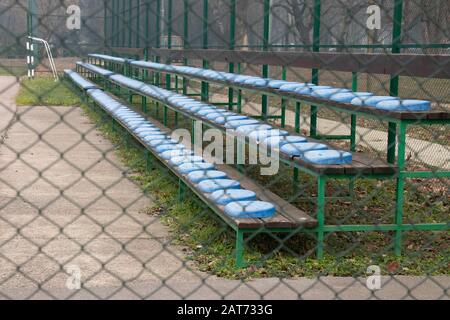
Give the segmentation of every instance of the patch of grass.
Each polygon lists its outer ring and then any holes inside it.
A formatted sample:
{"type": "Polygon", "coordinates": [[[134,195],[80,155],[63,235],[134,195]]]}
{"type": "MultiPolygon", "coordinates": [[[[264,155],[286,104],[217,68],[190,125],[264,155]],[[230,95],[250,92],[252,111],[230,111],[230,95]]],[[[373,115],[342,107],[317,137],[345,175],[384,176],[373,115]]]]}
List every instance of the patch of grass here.
{"type": "Polygon", "coordinates": [[[32,80],[27,79],[21,80],[21,87],[18,95],[16,98],[17,105],[22,106],[71,106],[80,104],[80,99],[71,89],[69,84],[63,80],[55,82],[53,78],[49,77],[38,77],[32,80]]]}
{"type": "MultiPolygon", "coordinates": [[[[176,179],[168,173],[166,168],[156,162],[152,168],[148,168],[143,156],[145,151],[139,144],[125,144],[122,139],[126,132],[114,131],[102,112],[95,112],[84,106],[87,115],[98,125],[102,133],[117,146],[117,153],[121,159],[133,172],[132,178],[154,199],[154,205],[146,210],[148,214],[157,215],[171,228],[175,243],[185,247],[187,258],[196,264],[200,270],[219,276],[229,278],[288,277],[328,275],[337,276],[364,276],[369,265],[378,265],[384,274],[419,275],[435,275],[448,274],[450,265],[449,234],[442,232],[404,233],[404,253],[402,257],[396,257],[392,252],[393,234],[376,232],[366,233],[347,233],[329,234],[326,239],[327,246],[325,258],[319,261],[314,256],[315,236],[303,234],[288,235],[276,234],[261,234],[248,239],[244,256],[249,267],[237,271],[234,266],[234,235],[230,228],[197,198],[191,194],[187,194],[183,202],[178,201],[178,188],[176,179]]],[[[371,223],[392,217],[393,189],[389,183],[373,181],[361,181],[356,184],[357,198],[352,202],[340,202],[329,204],[330,223],[343,223],[367,221],[371,223]]],[[[438,209],[423,205],[425,196],[414,188],[407,187],[407,210],[414,209],[414,218],[428,216],[430,220],[443,221],[448,203],[441,203],[438,209]]],[[[274,180],[262,177],[254,172],[247,173],[287,199],[292,186],[292,175],[288,168],[282,168],[281,177],[274,180]]],[[[308,190],[303,190],[308,201],[295,201],[294,204],[312,210],[311,197],[314,193],[306,176],[301,176],[301,180],[308,190]]],[[[329,186],[330,190],[342,187],[339,183],[329,186]]]]}
{"type": "Polygon", "coordinates": [[[23,76],[27,74],[27,69],[23,67],[17,67],[1,66],[0,64],[0,76],[14,76],[18,77],[23,76]]]}

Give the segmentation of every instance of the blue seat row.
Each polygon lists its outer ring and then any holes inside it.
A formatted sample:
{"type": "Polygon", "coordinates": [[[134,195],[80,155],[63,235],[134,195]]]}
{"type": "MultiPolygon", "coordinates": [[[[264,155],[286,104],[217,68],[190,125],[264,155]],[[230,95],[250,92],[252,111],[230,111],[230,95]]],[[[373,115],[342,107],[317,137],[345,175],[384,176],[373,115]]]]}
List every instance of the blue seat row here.
{"type": "Polygon", "coordinates": [[[97,89],[90,89],[86,91],[94,101],[116,119],[120,121],[125,128],[133,133],[150,149],[154,152],[169,166],[182,175],[201,193],[216,205],[222,206],[225,213],[234,218],[265,218],[272,217],[276,211],[273,204],[258,200],[255,192],[243,189],[238,181],[228,178],[227,174],[216,169],[214,164],[206,162],[204,158],[197,156],[183,145],[174,140],[141,115],[122,104],[101,90],[97,89]]]}
{"type": "Polygon", "coordinates": [[[85,79],[80,75],[76,72],[71,70],[65,69],[67,70],[64,70],[65,75],[69,78],[78,86],[83,90],[93,89],[97,88],[98,89],[99,87],[93,83],[85,79]]]}
{"type": "Polygon", "coordinates": [[[283,153],[290,157],[299,158],[307,162],[318,165],[340,165],[352,162],[352,154],[344,151],[330,149],[327,145],[308,140],[307,138],[300,136],[292,136],[286,131],[277,129],[269,125],[252,118],[222,109],[217,107],[174,92],[117,74],[107,77],[112,81],[124,87],[141,93],[154,99],[161,101],[187,113],[192,114],[201,119],[210,121],[218,125],[223,125],[226,129],[233,130],[237,135],[248,137],[251,141],[273,149],[278,152],[283,153]]]}
{"type": "Polygon", "coordinates": [[[97,54],[89,54],[90,57],[97,58],[106,61],[111,62],[118,63],[122,64],[130,60],[127,59],[118,57],[111,56],[109,55],[97,54]]]}
{"type": "Polygon", "coordinates": [[[430,101],[409,99],[403,100],[396,97],[386,96],[377,96],[369,92],[352,92],[351,90],[343,88],[335,88],[328,86],[315,85],[310,83],[303,83],[272,79],[217,71],[187,66],[178,66],[142,61],[129,61],[132,66],[143,68],[148,68],[162,72],[171,73],[176,73],[188,76],[200,77],[215,81],[224,81],[232,83],[236,85],[247,85],[255,87],[276,89],[282,92],[286,92],[334,101],[334,102],[347,103],[362,107],[372,107],[383,110],[390,111],[427,111],[431,109],[431,105],[430,101]]]}
{"type": "Polygon", "coordinates": [[[78,62],[77,61],[76,65],[85,69],[93,73],[98,74],[104,77],[108,77],[114,74],[114,72],[104,69],[88,63],[78,62]]]}

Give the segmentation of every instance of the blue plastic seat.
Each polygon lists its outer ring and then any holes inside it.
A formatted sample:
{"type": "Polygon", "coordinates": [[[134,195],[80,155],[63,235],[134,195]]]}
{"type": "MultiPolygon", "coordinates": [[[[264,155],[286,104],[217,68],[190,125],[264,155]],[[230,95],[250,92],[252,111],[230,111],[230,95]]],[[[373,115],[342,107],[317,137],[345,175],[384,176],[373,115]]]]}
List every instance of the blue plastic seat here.
{"type": "Polygon", "coordinates": [[[226,205],[224,210],[226,214],[232,217],[237,219],[264,218],[269,218],[275,215],[276,210],[273,204],[267,202],[259,201],[238,201],[236,202],[232,202],[226,205]]]}
{"type": "Polygon", "coordinates": [[[384,101],[377,104],[376,107],[378,109],[392,111],[427,111],[431,110],[431,102],[423,100],[393,100],[389,101],[384,101]]]}
{"type": "Polygon", "coordinates": [[[253,79],[249,79],[244,82],[247,85],[251,85],[257,87],[267,87],[271,79],[257,78],[253,79]]]}
{"type": "Polygon", "coordinates": [[[318,86],[312,85],[310,86],[306,86],[302,88],[295,90],[295,93],[302,95],[310,95],[315,91],[319,90],[332,89],[332,87],[328,86],[318,86]]]}
{"type": "Polygon", "coordinates": [[[180,165],[177,167],[177,171],[182,174],[189,174],[193,172],[211,170],[215,170],[215,168],[214,164],[206,162],[188,162],[190,163],[185,163],[180,165]]]}
{"type": "Polygon", "coordinates": [[[216,205],[220,205],[224,206],[232,202],[243,201],[250,201],[257,200],[256,193],[252,191],[243,189],[229,189],[225,190],[219,190],[212,193],[208,198],[216,204],[216,205]]]}
{"type": "Polygon", "coordinates": [[[292,157],[301,157],[304,153],[308,151],[319,150],[327,150],[328,148],[326,145],[318,143],[311,142],[308,142],[304,143],[300,143],[286,144],[280,147],[281,152],[285,153],[292,157]]]}
{"type": "Polygon", "coordinates": [[[258,130],[254,131],[249,134],[249,139],[253,140],[257,142],[263,141],[269,137],[275,137],[288,136],[289,134],[287,131],[278,129],[275,129],[271,130],[258,130]]]}
{"type": "Polygon", "coordinates": [[[275,136],[267,138],[266,139],[262,141],[262,143],[270,148],[279,148],[284,145],[289,144],[302,143],[306,143],[307,141],[308,140],[304,137],[298,136],[284,136],[280,137],[278,136],[275,136]]]}
{"type": "Polygon", "coordinates": [[[196,115],[203,117],[210,113],[215,113],[217,112],[217,108],[209,107],[210,108],[205,108],[201,109],[195,113],[198,114],[196,115]]]}
{"type": "Polygon", "coordinates": [[[295,83],[289,81],[283,80],[271,80],[268,84],[268,86],[269,88],[278,89],[284,85],[293,84],[295,83]]]}
{"type": "Polygon", "coordinates": [[[197,186],[197,187],[201,192],[206,193],[212,193],[219,190],[232,189],[240,189],[240,182],[235,180],[229,179],[213,179],[209,180],[205,180],[200,182],[197,186]]]}
{"type": "Polygon", "coordinates": [[[365,98],[373,96],[375,94],[368,92],[347,92],[345,93],[337,93],[332,95],[329,99],[333,101],[344,103],[350,103],[353,99],[358,98],[365,98]]]}
{"type": "Polygon", "coordinates": [[[228,112],[221,110],[217,109],[216,112],[212,113],[208,113],[205,117],[207,119],[211,121],[212,121],[220,117],[224,117],[224,113],[225,114],[228,112]]]}
{"type": "Polygon", "coordinates": [[[258,124],[256,125],[251,125],[239,126],[239,127],[235,129],[237,134],[242,135],[248,135],[253,132],[256,131],[268,131],[273,129],[273,127],[269,125],[265,124],[258,124]]]}
{"type": "Polygon", "coordinates": [[[160,145],[167,144],[176,144],[179,142],[168,137],[167,137],[163,139],[154,139],[148,142],[148,145],[151,147],[156,147],[160,145]]]}
{"type": "Polygon", "coordinates": [[[399,98],[390,96],[371,96],[367,97],[360,97],[356,98],[351,101],[351,104],[359,106],[367,106],[374,107],[381,102],[386,101],[390,101],[399,100],[399,98]]]}
{"type": "Polygon", "coordinates": [[[352,154],[348,152],[336,150],[319,150],[317,151],[310,151],[306,152],[301,156],[303,160],[312,163],[322,165],[340,165],[350,163],[352,162],[352,154]]]}
{"type": "Polygon", "coordinates": [[[313,84],[303,83],[290,83],[283,85],[278,89],[281,91],[290,92],[294,92],[297,90],[305,88],[305,87],[314,86],[313,84]]]}
{"type": "Polygon", "coordinates": [[[184,145],[180,144],[172,144],[168,143],[170,144],[166,144],[160,145],[155,147],[155,151],[160,154],[161,153],[166,152],[164,151],[179,150],[186,149],[186,147],[184,145]]]}
{"type": "Polygon", "coordinates": [[[218,124],[223,125],[228,122],[245,120],[249,120],[250,118],[246,116],[240,115],[231,115],[229,116],[221,116],[214,119],[213,122],[217,123],[218,124]]]}
{"type": "Polygon", "coordinates": [[[190,172],[187,177],[187,179],[191,182],[195,184],[197,184],[205,180],[218,179],[226,179],[227,177],[226,173],[222,172],[223,171],[211,170],[198,170],[196,171],[190,172]]]}
{"type": "Polygon", "coordinates": [[[256,77],[245,75],[238,75],[233,79],[231,81],[238,84],[244,83],[246,80],[251,79],[256,77]]]}
{"type": "Polygon", "coordinates": [[[192,150],[186,149],[178,149],[174,150],[171,150],[165,151],[159,154],[159,156],[165,160],[169,160],[176,157],[180,157],[189,156],[193,155],[193,154],[192,150]]]}
{"type": "Polygon", "coordinates": [[[199,156],[182,156],[178,157],[174,157],[170,159],[169,163],[172,165],[177,167],[181,165],[186,163],[190,163],[205,162],[203,158],[199,156]]]}
{"type": "Polygon", "coordinates": [[[312,91],[311,96],[319,98],[328,99],[333,95],[335,94],[346,93],[350,93],[351,91],[352,90],[341,88],[335,88],[331,89],[327,89],[315,90],[313,88],[313,93],[312,91]]]}
{"type": "Polygon", "coordinates": [[[238,127],[242,126],[259,124],[260,122],[254,119],[250,119],[249,117],[249,119],[229,121],[225,123],[225,128],[230,129],[235,129],[238,127]]]}
{"type": "Polygon", "coordinates": [[[152,141],[163,140],[163,139],[167,139],[167,136],[163,134],[149,134],[141,139],[147,143],[151,143],[152,141]]]}

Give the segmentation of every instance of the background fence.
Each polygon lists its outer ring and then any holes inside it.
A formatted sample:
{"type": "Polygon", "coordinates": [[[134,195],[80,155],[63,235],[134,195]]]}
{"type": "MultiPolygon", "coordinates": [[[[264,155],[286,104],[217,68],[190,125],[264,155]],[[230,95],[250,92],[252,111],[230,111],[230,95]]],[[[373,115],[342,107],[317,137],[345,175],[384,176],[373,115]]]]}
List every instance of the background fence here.
{"type": "MultiPolygon", "coordinates": [[[[446,122],[433,125],[416,123],[407,130],[404,170],[431,172],[426,178],[423,173],[405,181],[403,224],[441,224],[435,230],[403,232],[402,255],[394,254],[399,232],[386,231],[327,233],[325,259],[316,259],[317,238],[310,234],[271,232],[257,235],[245,241],[247,268],[235,269],[235,234],[204,203],[192,194],[179,204],[177,180],[163,166],[149,167],[141,155],[145,150],[124,131],[110,125],[110,119],[67,80],[55,83],[46,76],[50,69],[42,47],[34,51],[37,75],[34,80],[26,80],[27,36],[41,37],[50,43],[58,70],[74,69],[76,60],[85,60],[90,52],[179,65],[189,65],[223,71],[326,85],[401,97],[430,100],[435,111],[448,112],[450,104],[450,84],[447,58],[450,53],[450,3],[445,0],[353,0],[349,1],[315,0],[113,0],[109,1],[65,0],[2,0],[0,6],[0,75],[13,75],[17,78],[0,77],[0,109],[2,113],[0,151],[0,298],[110,298],[114,297],[137,298],[448,298],[449,278],[449,199],[450,131],[446,122]],[[372,54],[384,54],[386,64],[379,73],[371,72],[372,54]],[[383,276],[381,289],[372,289],[365,281],[380,271],[383,276]],[[80,7],[80,27],[70,28],[68,24],[74,16],[73,5],[80,7]],[[312,66],[293,66],[290,53],[296,53],[312,66]],[[371,31],[367,22],[376,17],[379,8],[380,27],[371,31]],[[229,61],[229,51],[233,51],[234,61],[229,61]],[[76,289],[80,277],[82,289],[76,289]]],[[[239,98],[244,114],[262,117],[272,125],[281,126],[293,134],[309,135],[314,120],[310,113],[318,112],[318,134],[331,135],[354,128],[357,133],[356,153],[370,154],[375,163],[386,160],[386,139],[396,127],[382,119],[358,117],[329,108],[321,108],[255,93],[211,84],[206,91],[209,101],[226,105],[231,93],[232,105],[239,98]],[[294,114],[301,106],[300,120],[294,114]]],[[[390,224],[398,213],[398,175],[389,179],[357,179],[349,184],[356,194],[346,196],[349,185],[341,181],[332,181],[327,187],[327,222],[336,226],[351,224],[371,225],[390,224]]],[[[283,163],[275,177],[259,176],[259,165],[230,166],[296,208],[316,217],[318,190],[315,180],[283,163]]],[[[191,119],[175,115],[154,101],[139,99],[139,95],[129,96],[127,90],[114,91],[91,73],[90,80],[133,108],[172,129],[191,129],[191,119]]],[[[180,77],[162,77],[157,81],[144,71],[131,73],[117,67],[116,71],[137,80],[205,98],[205,84],[180,77]]],[[[347,149],[352,146],[348,139],[328,141],[333,147],[347,149]]]]}

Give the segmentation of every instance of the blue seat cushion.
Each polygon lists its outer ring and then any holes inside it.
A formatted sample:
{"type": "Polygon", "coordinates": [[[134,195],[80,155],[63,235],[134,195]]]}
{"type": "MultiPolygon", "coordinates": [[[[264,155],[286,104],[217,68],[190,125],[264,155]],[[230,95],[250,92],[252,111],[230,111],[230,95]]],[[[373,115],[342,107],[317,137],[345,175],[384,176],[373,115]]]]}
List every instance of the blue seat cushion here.
{"type": "Polygon", "coordinates": [[[285,153],[292,157],[298,157],[302,156],[305,152],[315,150],[327,150],[328,148],[325,144],[307,142],[305,143],[298,143],[288,144],[281,146],[280,150],[285,153]]]}
{"type": "Polygon", "coordinates": [[[311,96],[319,98],[327,99],[331,97],[332,95],[342,93],[347,93],[352,92],[348,89],[340,88],[335,88],[331,89],[327,89],[315,90],[313,88],[313,93],[312,91],[311,96]]]}
{"type": "Polygon", "coordinates": [[[197,162],[193,163],[184,163],[177,167],[177,170],[182,174],[189,174],[193,172],[209,170],[213,170],[216,168],[213,164],[205,162],[197,162]]]}
{"type": "Polygon", "coordinates": [[[210,107],[208,108],[204,108],[196,112],[196,114],[202,117],[203,117],[210,113],[215,113],[217,112],[217,108],[210,107]]]}
{"type": "Polygon", "coordinates": [[[200,182],[197,187],[201,192],[206,193],[212,193],[219,190],[230,189],[240,189],[240,182],[235,180],[227,179],[212,179],[210,180],[205,180],[200,182]]]}
{"type": "Polygon", "coordinates": [[[258,78],[254,78],[256,79],[249,79],[244,82],[247,86],[248,85],[259,87],[267,87],[267,86],[270,81],[270,79],[258,78]]]}
{"type": "Polygon", "coordinates": [[[142,136],[142,140],[146,142],[146,143],[150,143],[151,141],[158,140],[163,140],[169,138],[165,135],[161,134],[150,134],[143,137],[142,136]]]}
{"type": "Polygon", "coordinates": [[[241,189],[229,189],[227,190],[219,190],[212,193],[209,197],[215,204],[224,206],[232,202],[241,201],[249,201],[258,199],[255,192],[249,190],[241,189]]]}
{"type": "Polygon", "coordinates": [[[259,201],[239,201],[235,202],[232,202],[226,205],[224,210],[226,214],[234,218],[240,219],[259,218],[269,218],[275,215],[276,210],[273,204],[267,202],[259,201]]]}
{"type": "Polygon", "coordinates": [[[269,82],[268,85],[269,88],[277,89],[281,88],[283,85],[292,84],[294,83],[284,80],[273,80],[269,82]]]}
{"type": "Polygon", "coordinates": [[[428,111],[431,109],[431,105],[430,101],[420,100],[392,100],[390,101],[384,101],[377,104],[376,107],[378,109],[392,111],[428,111]]]}
{"type": "Polygon", "coordinates": [[[169,150],[161,153],[161,154],[158,155],[165,160],[169,160],[175,157],[180,157],[189,156],[193,155],[193,154],[192,150],[186,149],[177,149],[175,150],[169,150]]]}
{"type": "Polygon", "coordinates": [[[215,110],[217,111],[213,113],[209,113],[204,117],[207,119],[212,121],[220,117],[224,117],[224,114],[227,112],[222,112],[222,110],[215,110]]]}
{"type": "Polygon", "coordinates": [[[371,96],[367,97],[360,97],[356,98],[351,101],[351,104],[359,106],[369,106],[374,107],[379,103],[384,101],[388,101],[399,100],[399,98],[390,96],[371,96]]]}
{"type": "Polygon", "coordinates": [[[282,91],[290,92],[294,92],[299,89],[304,88],[312,85],[305,83],[291,83],[293,82],[286,84],[279,87],[279,90],[282,91]]]}
{"type": "Polygon", "coordinates": [[[241,126],[251,125],[255,125],[260,123],[259,121],[252,119],[245,119],[243,120],[237,120],[229,121],[225,123],[225,128],[230,129],[235,129],[241,126]]]}
{"type": "Polygon", "coordinates": [[[297,143],[304,143],[308,141],[305,137],[297,136],[285,136],[281,137],[273,136],[275,137],[270,137],[262,141],[263,144],[269,146],[267,147],[275,148],[279,148],[284,145],[288,144],[297,143]]]}
{"type": "Polygon", "coordinates": [[[364,98],[369,97],[374,95],[373,93],[367,92],[348,92],[344,93],[337,93],[332,95],[329,99],[333,101],[344,103],[350,103],[353,99],[358,98],[364,98]]]}
{"type": "Polygon", "coordinates": [[[302,88],[295,90],[295,93],[303,95],[310,95],[315,91],[328,89],[332,89],[332,87],[328,86],[321,86],[309,85],[311,86],[306,86],[302,88]]]}
{"type": "Polygon", "coordinates": [[[200,183],[201,181],[215,179],[226,179],[227,177],[226,173],[222,172],[223,171],[211,170],[200,170],[198,171],[190,172],[187,177],[188,180],[193,183],[196,184],[200,183]]]}
{"type": "Polygon", "coordinates": [[[160,145],[167,144],[176,144],[179,142],[175,140],[174,140],[167,136],[166,135],[164,139],[159,139],[148,141],[148,145],[152,147],[156,147],[160,145]]]}
{"type": "Polygon", "coordinates": [[[264,124],[259,124],[257,125],[251,125],[241,126],[235,129],[238,134],[241,135],[247,135],[254,131],[259,131],[264,130],[266,131],[271,130],[274,128],[272,126],[264,124]]]}
{"type": "Polygon", "coordinates": [[[263,141],[269,137],[275,137],[288,136],[289,134],[288,132],[283,130],[278,129],[275,129],[271,130],[260,130],[254,131],[249,134],[250,139],[258,142],[263,141]]]}
{"type": "Polygon", "coordinates": [[[352,154],[348,152],[341,151],[335,150],[320,150],[316,151],[307,151],[302,155],[302,159],[308,162],[316,164],[325,165],[338,165],[350,163],[352,162],[352,154]]]}
{"type": "Polygon", "coordinates": [[[215,123],[223,125],[228,122],[234,121],[249,120],[250,118],[246,116],[240,115],[234,115],[230,116],[224,116],[218,117],[213,120],[215,123]]]}
{"type": "Polygon", "coordinates": [[[157,153],[162,153],[166,151],[175,150],[180,150],[185,149],[185,146],[181,144],[162,144],[164,145],[160,145],[154,148],[157,153]]]}
{"type": "Polygon", "coordinates": [[[169,163],[174,166],[179,166],[185,163],[190,163],[205,162],[203,158],[199,156],[181,156],[179,157],[174,157],[170,159],[169,163]]]}

